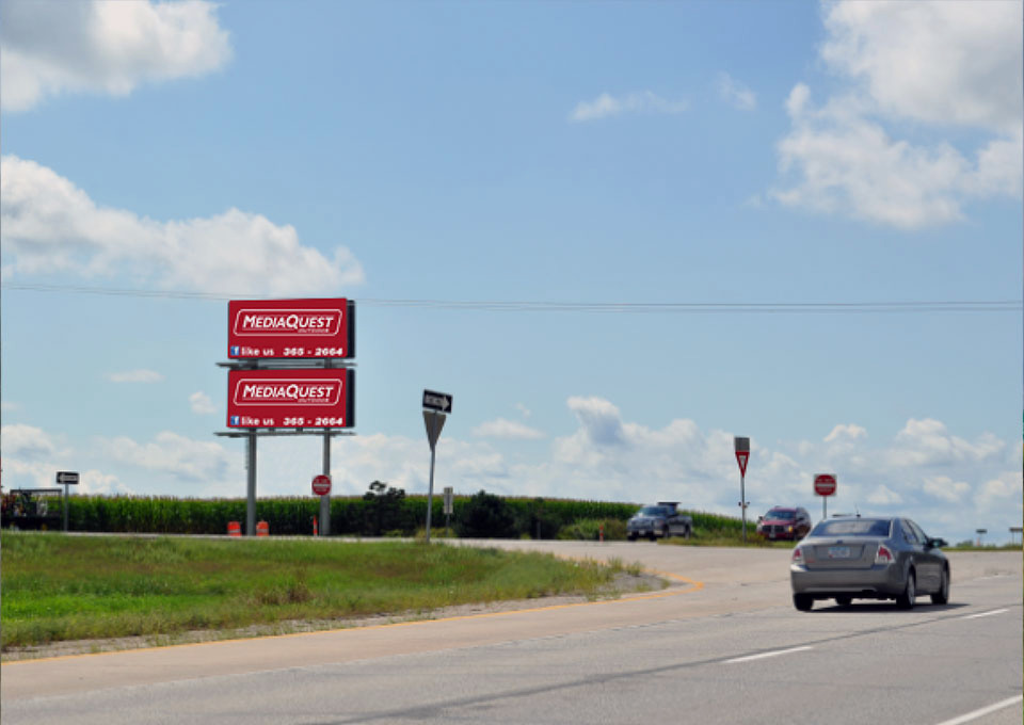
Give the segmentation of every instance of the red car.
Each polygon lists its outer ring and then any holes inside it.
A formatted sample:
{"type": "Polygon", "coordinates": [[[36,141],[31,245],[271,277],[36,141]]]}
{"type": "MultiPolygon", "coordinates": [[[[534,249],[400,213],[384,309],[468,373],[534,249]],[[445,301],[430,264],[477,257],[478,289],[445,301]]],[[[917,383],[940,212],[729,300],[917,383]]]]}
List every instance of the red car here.
{"type": "Polygon", "coordinates": [[[812,527],[810,515],[803,507],[786,507],[776,506],[771,509],[763,516],[759,518],[757,526],[757,533],[771,540],[797,540],[802,538],[809,532],[812,527]]]}

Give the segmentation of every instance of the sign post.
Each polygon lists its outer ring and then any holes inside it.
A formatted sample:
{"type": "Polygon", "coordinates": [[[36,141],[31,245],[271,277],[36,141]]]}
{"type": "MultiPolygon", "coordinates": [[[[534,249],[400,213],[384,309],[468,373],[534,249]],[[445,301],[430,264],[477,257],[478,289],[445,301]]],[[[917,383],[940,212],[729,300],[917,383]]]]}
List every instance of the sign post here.
{"type": "Polygon", "coordinates": [[[446,519],[445,535],[447,539],[450,535],[449,531],[450,527],[450,518],[453,512],[453,487],[445,487],[444,492],[444,512],[446,519]]]}
{"type": "Polygon", "coordinates": [[[747,503],[745,497],[745,472],[749,458],[750,445],[750,441],[749,437],[734,437],[734,442],[735,454],[741,473],[741,498],[740,502],[742,522],[743,540],[745,544],[747,540],[746,521],[746,513],[747,503]]]}
{"type": "Polygon", "coordinates": [[[835,495],[837,488],[837,474],[816,474],[814,477],[813,489],[815,494],[822,497],[823,507],[823,520],[827,520],[827,501],[829,496],[835,495]]]}
{"type": "Polygon", "coordinates": [[[424,390],[422,402],[427,435],[431,451],[431,456],[426,521],[426,544],[430,542],[431,529],[433,488],[435,463],[436,444],[446,420],[445,413],[451,411],[453,396],[428,390],[424,390]]]}
{"type": "Polygon", "coordinates": [[[56,483],[64,486],[63,507],[63,529],[66,534],[69,530],[68,509],[69,485],[77,485],[79,482],[79,472],[61,471],[56,473],[56,483]]]}

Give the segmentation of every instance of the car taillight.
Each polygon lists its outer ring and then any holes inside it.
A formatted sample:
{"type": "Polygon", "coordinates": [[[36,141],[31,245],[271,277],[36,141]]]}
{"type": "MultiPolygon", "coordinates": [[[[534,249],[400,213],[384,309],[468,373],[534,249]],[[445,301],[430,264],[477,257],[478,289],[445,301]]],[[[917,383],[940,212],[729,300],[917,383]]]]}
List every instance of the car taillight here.
{"type": "Polygon", "coordinates": [[[794,549],[792,556],[792,562],[796,564],[803,564],[804,562],[803,553],[802,548],[798,547],[794,549]]]}
{"type": "Polygon", "coordinates": [[[878,547],[875,559],[875,563],[888,565],[894,563],[894,557],[891,551],[883,544],[879,544],[878,547]]]}

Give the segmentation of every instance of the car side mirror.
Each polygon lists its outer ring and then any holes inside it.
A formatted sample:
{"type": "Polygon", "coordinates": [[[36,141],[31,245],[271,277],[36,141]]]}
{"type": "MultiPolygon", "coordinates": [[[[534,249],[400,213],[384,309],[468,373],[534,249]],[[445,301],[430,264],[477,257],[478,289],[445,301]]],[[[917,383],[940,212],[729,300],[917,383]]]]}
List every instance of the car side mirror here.
{"type": "Polygon", "coordinates": [[[928,548],[942,548],[948,546],[948,543],[944,539],[940,538],[929,538],[928,541],[928,548]]]}

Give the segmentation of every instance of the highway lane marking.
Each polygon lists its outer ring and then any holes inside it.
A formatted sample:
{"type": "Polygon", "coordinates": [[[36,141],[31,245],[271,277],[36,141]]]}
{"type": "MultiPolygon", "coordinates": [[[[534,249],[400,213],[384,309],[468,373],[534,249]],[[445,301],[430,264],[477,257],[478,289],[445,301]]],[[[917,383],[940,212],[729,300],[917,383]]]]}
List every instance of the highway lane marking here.
{"type": "Polygon", "coordinates": [[[1001,609],[985,612],[969,615],[962,617],[962,619],[970,619],[981,618],[1003,613],[1010,611],[1005,608],[1001,609]]]}
{"type": "Polygon", "coordinates": [[[988,706],[940,723],[937,725],[961,725],[994,712],[1024,701],[1024,695],[1018,695],[988,706]]]}
{"type": "Polygon", "coordinates": [[[773,657],[813,649],[813,646],[801,646],[767,652],[725,660],[723,664],[739,663],[773,657]]]}
{"type": "Polygon", "coordinates": [[[438,623],[487,618],[532,612],[551,611],[576,607],[614,604],[661,598],[700,591],[704,588],[704,583],[684,576],[655,570],[644,569],[649,573],[672,579],[687,585],[681,588],[614,599],[599,600],[493,612],[488,612],[431,619],[422,619],[363,626],[353,626],[276,635],[228,638],[210,641],[137,648],[9,661],[0,663],[0,668],[6,668],[11,666],[123,654],[133,652],[207,646],[252,640],[288,639],[308,636],[408,626],[419,626],[438,623]]]}

